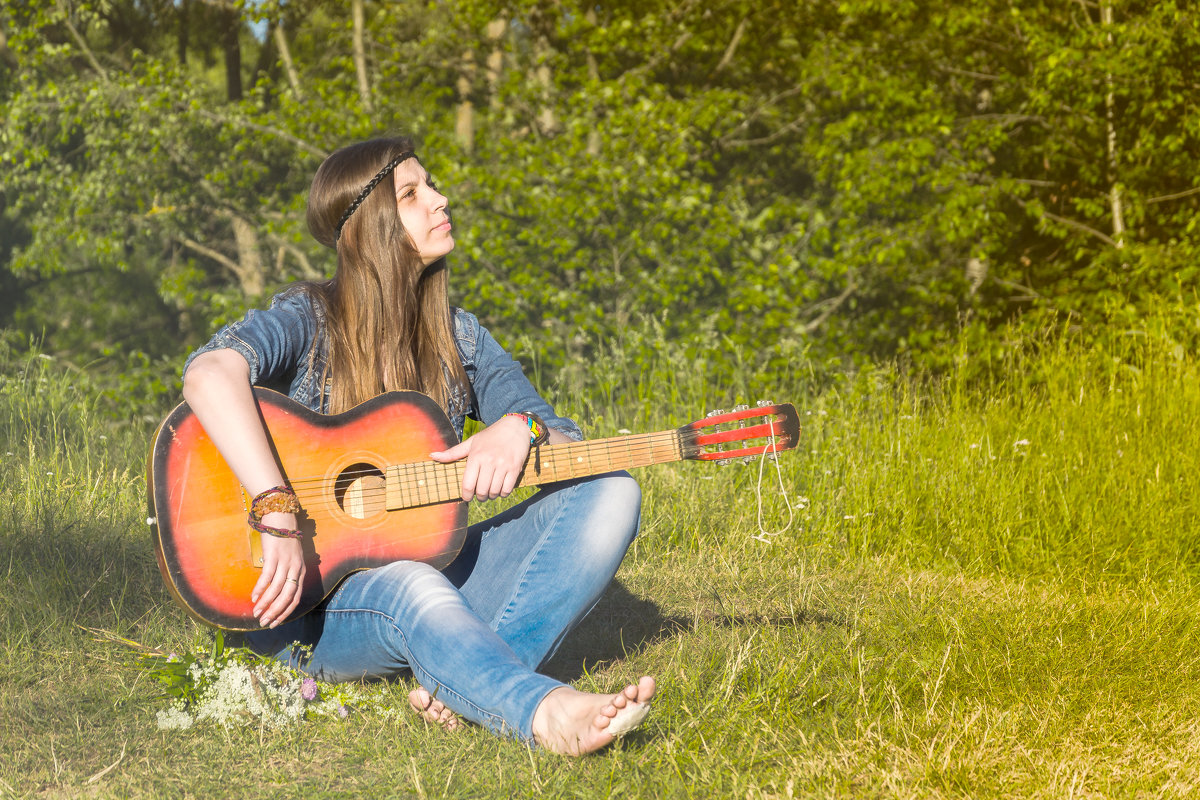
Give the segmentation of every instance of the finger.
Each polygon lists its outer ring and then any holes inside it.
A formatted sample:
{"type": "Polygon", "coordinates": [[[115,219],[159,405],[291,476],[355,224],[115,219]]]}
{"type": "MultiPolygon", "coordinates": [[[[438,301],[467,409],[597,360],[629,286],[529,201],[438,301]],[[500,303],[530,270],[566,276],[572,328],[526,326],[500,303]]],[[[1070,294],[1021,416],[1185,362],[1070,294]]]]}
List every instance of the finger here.
{"type": "Polygon", "coordinates": [[[252,590],[251,599],[255,604],[255,614],[257,615],[260,609],[269,605],[270,599],[276,593],[271,590],[287,576],[287,569],[277,553],[264,546],[263,563],[259,579],[252,590]]]}
{"type": "Polygon", "coordinates": [[[500,496],[506,497],[513,492],[520,478],[520,472],[517,470],[510,470],[505,476],[500,489],[500,496]]]}
{"type": "Polygon", "coordinates": [[[266,564],[264,563],[262,572],[258,580],[252,590],[251,597],[252,603],[256,604],[254,613],[257,617],[258,611],[257,604],[264,592],[269,586],[275,570],[273,564],[269,571],[266,564]]]}
{"type": "Polygon", "coordinates": [[[507,482],[508,484],[510,471],[506,470],[496,470],[493,474],[491,482],[489,497],[492,499],[506,495],[505,486],[507,482]]]}
{"type": "Polygon", "coordinates": [[[497,496],[495,490],[499,488],[495,486],[498,473],[493,464],[488,464],[480,468],[479,475],[476,482],[475,493],[476,499],[482,501],[493,499],[497,496]]]}
{"type": "Polygon", "coordinates": [[[305,570],[302,565],[299,573],[294,582],[293,586],[294,590],[292,602],[283,614],[283,618],[290,617],[293,612],[297,609],[303,596],[305,570]]]}
{"type": "Polygon", "coordinates": [[[468,439],[444,451],[431,452],[430,456],[433,460],[441,462],[451,462],[465,457],[469,454],[471,447],[471,439],[468,439]]]}
{"type": "Polygon", "coordinates": [[[464,469],[462,488],[462,497],[464,501],[468,501],[475,497],[476,489],[479,478],[480,466],[469,459],[464,469]]]}
{"type": "Polygon", "coordinates": [[[264,604],[269,604],[266,610],[260,617],[260,623],[265,626],[274,627],[284,620],[297,606],[302,593],[301,589],[302,585],[300,578],[293,576],[288,576],[288,572],[281,571],[277,572],[276,577],[283,576],[282,580],[271,582],[274,595],[272,600],[264,599],[264,604]]]}
{"type": "MultiPolygon", "coordinates": [[[[271,572],[269,582],[254,606],[253,613],[255,617],[259,619],[260,623],[265,626],[272,620],[267,612],[279,595],[286,573],[275,570],[271,572]]],[[[264,579],[268,574],[264,572],[264,579]]]]}
{"type": "Polygon", "coordinates": [[[278,562],[270,568],[264,567],[263,574],[258,583],[268,582],[257,601],[254,610],[255,617],[265,618],[274,618],[267,613],[272,606],[276,604],[285,587],[291,585],[287,583],[291,570],[282,562],[278,562]]]}

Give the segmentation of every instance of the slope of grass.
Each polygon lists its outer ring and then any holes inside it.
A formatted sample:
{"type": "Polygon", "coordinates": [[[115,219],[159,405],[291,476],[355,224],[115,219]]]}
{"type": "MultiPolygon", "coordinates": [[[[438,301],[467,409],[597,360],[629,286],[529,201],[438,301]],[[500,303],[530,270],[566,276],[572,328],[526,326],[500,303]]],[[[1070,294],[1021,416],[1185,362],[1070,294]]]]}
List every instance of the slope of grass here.
{"type": "MultiPolygon", "coordinates": [[[[405,681],[374,687],[382,704],[399,710],[310,721],[277,734],[252,727],[159,731],[154,712],[166,706],[128,648],[89,631],[94,628],[174,651],[202,645],[209,635],[173,605],[162,587],[146,535],[141,455],[150,424],[116,425],[97,413],[87,388],[46,360],[9,358],[0,368],[0,441],[6,452],[0,486],[0,796],[624,797],[1188,797],[1200,789],[1200,672],[1195,520],[1200,479],[1200,368],[1165,337],[1142,334],[1118,351],[1087,351],[1058,336],[1016,347],[1008,362],[975,367],[973,381],[930,381],[886,367],[814,388],[802,374],[774,381],[773,399],[795,399],[805,427],[802,447],[773,466],[680,464],[641,471],[646,501],[641,536],[607,597],[564,646],[549,669],[582,688],[611,689],[637,673],[657,674],[662,689],[647,726],[605,752],[582,760],[561,759],[469,730],[447,736],[404,713],[405,681]]],[[[662,363],[632,377],[606,361],[607,390],[558,386],[559,400],[597,436],[678,425],[732,398],[691,376],[665,346],[662,363]]],[[[770,379],[747,376],[738,392],[752,401],[770,379]]]]}

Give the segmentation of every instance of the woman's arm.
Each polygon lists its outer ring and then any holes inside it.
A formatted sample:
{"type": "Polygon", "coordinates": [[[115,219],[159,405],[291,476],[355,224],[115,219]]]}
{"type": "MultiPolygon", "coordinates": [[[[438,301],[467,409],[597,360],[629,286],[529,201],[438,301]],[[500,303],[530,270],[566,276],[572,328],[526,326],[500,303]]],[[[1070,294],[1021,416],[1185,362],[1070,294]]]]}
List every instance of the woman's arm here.
{"type": "MultiPolygon", "coordinates": [[[[210,438],[245,489],[253,496],[285,482],[275,460],[251,389],[249,366],[242,355],[230,348],[201,353],[189,365],[183,378],[183,396],[210,438]]],[[[305,571],[302,549],[299,540],[262,534],[263,571],[251,594],[255,616],[264,627],[275,627],[295,610],[300,600],[305,571]]],[[[263,517],[263,523],[275,528],[294,529],[297,525],[295,514],[272,512],[263,517]]]]}

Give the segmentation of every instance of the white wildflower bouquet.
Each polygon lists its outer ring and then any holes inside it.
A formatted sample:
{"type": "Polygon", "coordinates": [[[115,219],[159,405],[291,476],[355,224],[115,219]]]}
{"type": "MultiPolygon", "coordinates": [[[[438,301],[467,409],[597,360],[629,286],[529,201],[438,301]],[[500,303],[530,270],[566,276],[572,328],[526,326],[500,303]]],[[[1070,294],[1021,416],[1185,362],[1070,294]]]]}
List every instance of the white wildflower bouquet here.
{"type": "Polygon", "coordinates": [[[210,652],[198,647],[196,652],[181,655],[146,649],[141,656],[149,665],[151,676],[162,685],[166,697],[173,698],[170,707],[156,714],[159,729],[186,729],[204,721],[212,721],[226,727],[255,723],[276,731],[310,716],[347,717],[351,709],[365,705],[366,696],[353,685],[324,683],[307,676],[268,656],[262,656],[244,647],[227,647],[222,632],[217,632],[210,652]]]}

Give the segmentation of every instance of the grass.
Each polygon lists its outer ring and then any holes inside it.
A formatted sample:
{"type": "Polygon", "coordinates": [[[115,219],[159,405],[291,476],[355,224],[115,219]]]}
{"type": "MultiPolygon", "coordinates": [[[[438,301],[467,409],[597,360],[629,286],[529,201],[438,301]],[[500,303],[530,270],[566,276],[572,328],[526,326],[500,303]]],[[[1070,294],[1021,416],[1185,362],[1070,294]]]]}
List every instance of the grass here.
{"type": "MultiPolygon", "coordinates": [[[[579,761],[534,752],[473,729],[450,737],[402,713],[312,721],[281,733],[208,727],[159,732],[153,715],[165,705],[128,648],[88,631],[98,629],[167,649],[192,648],[208,635],[174,606],[161,585],[146,533],[141,461],[151,422],[113,423],[90,392],[50,361],[0,355],[0,442],[7,453],[0,475],[0,797],[510,797],[1190,797],[1200,790],[1200,589],[1195,528],[1200,492],[1200,367],[1163,334],[1148,332],[1103,349],[1086,349],[1063,335],[1016,343],[1002,362],[977,364],[964,352],[964,380],[932,381],[888,366],[813,387],[802,375],[775,381],[774,398],[795,400],[803,420],[803,445],[780,462],[793,522],[769,468],[761,483],[763,536],[758,525],[758,465],[727,467],[688,463],[645,469],[643,531],[611,591],[550,664],[550,671],[582,688],[611,689],[639,673],[658,675],[661,693],[647,726],[607,751],[579,761]]],[[[678,425],[729,398],[664,357],[634,378],[614,366],[601,393],[560,385],[553,393],[597,435],[678,425]]],[[[382,700],[402,708],[408,683],[377,686],[382,700]]],[[[767,379],[743,376],[740,394],[754,400],[767,379]]]]}

